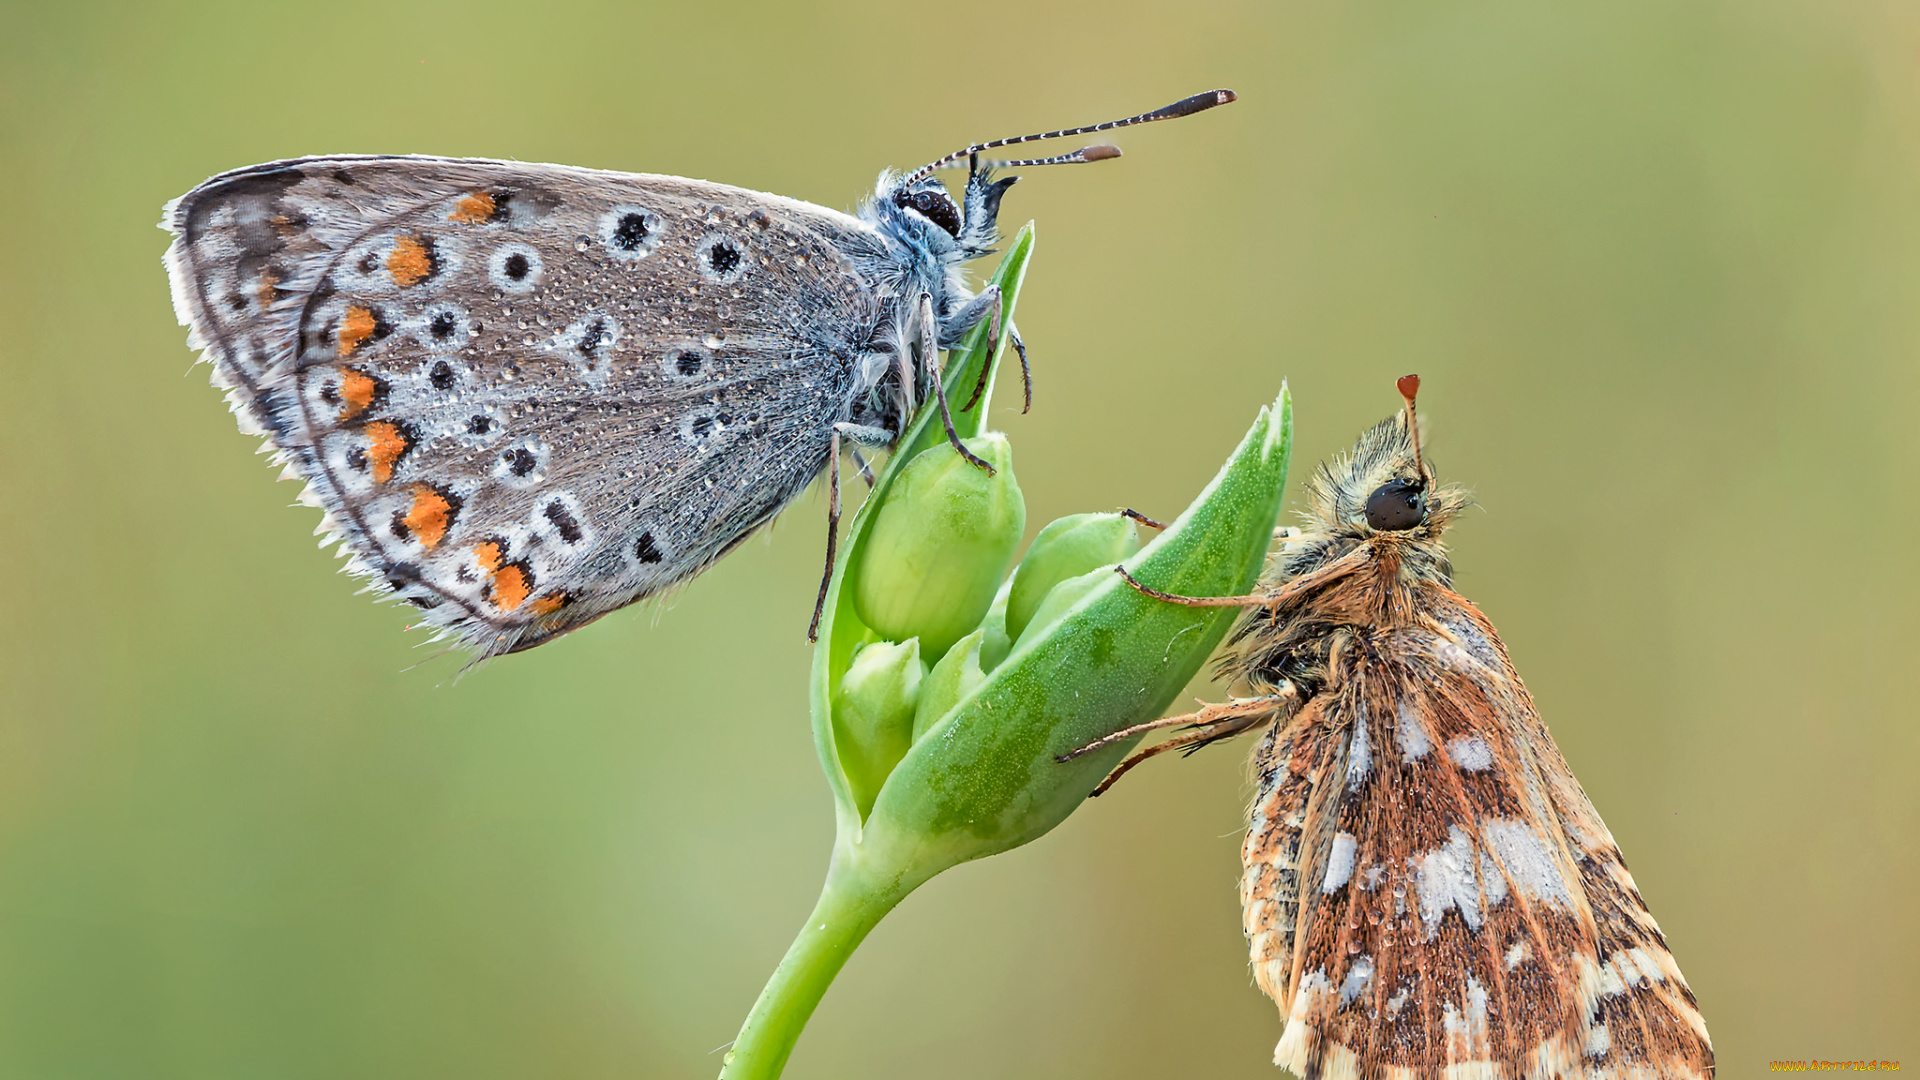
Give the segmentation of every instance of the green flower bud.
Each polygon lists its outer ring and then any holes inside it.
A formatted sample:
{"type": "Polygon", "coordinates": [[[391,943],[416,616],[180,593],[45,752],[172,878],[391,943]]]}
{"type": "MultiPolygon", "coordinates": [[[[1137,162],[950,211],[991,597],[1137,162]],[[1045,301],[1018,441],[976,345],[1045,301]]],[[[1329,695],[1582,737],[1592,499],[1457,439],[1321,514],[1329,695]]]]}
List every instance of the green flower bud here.
{"type": "Polygon", "coordinates": [[[835,742],[842,766],[862,818],[869,812],[883,783],[910,747],[914,734],[915,710],[927,672],[916,640],[903,643],[874,642],[858,650],[832,699],[835,742]]]}
{"type": "Polygon", "coordinates": [[[922,685],[912,723],[912,740],[917,743],[933,725],[986,678],[980,662],[983,641],[987,633],[983,627],[954,644],[933,668],[922,685]]]}
{"type": "Polygon", "coordinates": [[[1140,542],[1135,522],[1117,513],[1083,513],[1056,519],[1040,531],[1015,571],[1008,601],[1005,630],[1011,638],[1017,641],[1050,591],[1062,582],[1100,568],[1119,563],[1139,550],[1140,542]]]}
{"type": "Polygon", "coordinates": [[[1006,629],[1006,617],[1008,601],[1013,579],[1009,577],[1000,587],[981,626],[985,636],[980,649],[979,662],[983,671],[990,672],[1002,662],[1011,650],[1012,640],[1006,629]]]}
{"type": "Polygon", "coordinates": [[[981,625],[1025,528],[1024,502],[1011,469],[1011,449],[1003,434],[987,433],[964,441],[969,450],[994,468],[993,476],[963,458],[948,444],[934,445],[907,463],[888,490],[867,535],[864,554],[856,572],[853,600],[861,621],[890,641],[918,637],[925,657],[939,658],[959,639],[981,625]]]}
{"type": "Polygon", "coordinates": [[[1101,586],[1106,585],[1115,576],[1111,570],[1104,566],[1085,574],[1062,581],[1049,590],[1024,629],[1023,634],[1030,631],[1035,638],[1045,634],[1049,628],[1083,598],[1101,586]]]}

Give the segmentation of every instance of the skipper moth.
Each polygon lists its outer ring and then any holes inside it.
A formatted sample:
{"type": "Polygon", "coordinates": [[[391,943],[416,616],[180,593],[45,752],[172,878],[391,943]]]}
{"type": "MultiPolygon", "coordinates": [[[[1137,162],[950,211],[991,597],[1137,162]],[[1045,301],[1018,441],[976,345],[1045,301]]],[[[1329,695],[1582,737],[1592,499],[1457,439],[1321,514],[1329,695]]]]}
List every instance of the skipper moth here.
{"type": "Polygon", "coordinates": [[[1162,594],[1117,568],[1140,591],[1174,604],[1246,607],[1222,667],[1254,694],[1117,732],[1069,757],[1157,728],[1189,729],[1126,759],[1094,794],[1151,756],[1258,730],[1252,764],[1255,782],[1240,890],[1255,982],[1277,1003],[1285,1025],[1274,1061],[1307,1080],[1548,1080],[1704,1080],[1715,1071],[1711,1042],[1695,1000],[1607,828],[1554,744],[1493,625],[1453,589],[1442,533],[1470,501],[1463,490],[1440,484],[1422,454],[1414,409],[1419,379],[1398,380],[1405,408],[1362,435],[1349,454],[1321,468],[1310,485],[1307,528],[1282,530],[1273,570],[1249,596],[1201,598],[1162,594]]]}

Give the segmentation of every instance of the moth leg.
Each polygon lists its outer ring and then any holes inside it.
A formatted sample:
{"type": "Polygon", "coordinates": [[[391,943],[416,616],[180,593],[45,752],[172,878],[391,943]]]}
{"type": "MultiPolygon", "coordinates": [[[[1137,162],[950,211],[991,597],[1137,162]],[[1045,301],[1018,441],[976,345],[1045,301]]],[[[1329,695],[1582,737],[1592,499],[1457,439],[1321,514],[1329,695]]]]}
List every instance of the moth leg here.
{"type": "Polygon", "coordinates": [[[981,320],[991,313],[993,320],[990,327],[994,338],[998,337],[1002,297],[998,285],[989,285],[948,317],[944,324],[939,326],[939,347],[950,349],[958,346],[965,334],[973,329],[981,320]]]}
{"type": "Polygon", "coordinates": [[[932,307],[930,296],[922,292],[920,302],[921,324],[920,342],[922,362],[933,375],[933,386],[942,422],[949,441],[961,457],[992,476],[996,471],[991,465],[978,457],[965,447],[954,425],[944,386],[943,372],[940,365],[932,307]]]}
{"type": "Polygon", "coordinates": [[[1368,549],[1363,546],[1327,564],[1288,582],[1272,593],[1217,597],[1191,597],[1163,592],[1140,583],[1122,566],[1116,565],[1115,570],[1136,590],[1155,599],[1190,607],[1278,607],[1290,602],[1301,594],[1355,571],[1370,557],[1368,549]]]}
{"type": "Polygon", "coordinates": [[[1025,344],[1015,325],[1008,321],[1008,338],[1014,349],[1019,360],[1022,374],[1024,400],[1022,414],[1027,414],[1030,410],[1033,397],[1033,389],[1031,373],[1025,344]]]}
{"type": "Polygon", "coordinates": [[[1210,742],[1231,737],[1267,722],[1267,717],[1256,715],[1230,719],[1198,729],[1137,752],[1125,760],[1094,789],[1089,794],[1089,798],[1096,797],[1108,790],[1128,771],[1151,758],[1173,750],[1191,747],[1195,749],[1210,742]]]}
{"type": "Polygon", "coordinates": [[[1057,761],[1064,763],[1137,735],[1164,728],[1184,726],[1209,726],[1240,717],[1270,713],[1296,697],[1296,691],[1290,681],[1273,694],[1256,698],[1236,700],[1225,704],[1201,702],[1202,708],[1196,712],[1158,719],[1124,728],[1057,757],[1057,761]]]}
{"type": "Polygon", "coordinates": [[[837,555],[837,538],[840,513],[840,470],[841,438],[840,425],[836,425],[831,435],[831,452],[828,475],[829,507],[825,567],[808,632],[809,643],[816,643],[837,555]]]}
{"type": "Polygon", "coordinates": [[[1156,530],[1164,530],[1167,526],[1163,523],[1155,520],[1131,508],[1122,508],[1121,516],[1131,519],[1156,530]]]}
{"type": "Polygon", "coordinates": [[[1003,299],[998,287],[993,287],[980,295],[974,303],[991,295],[989,335],[991,352],[983,364],[971,395],[960,411],[968,412],[978,403],[986,388],[998,356],[1003,305],[1003,299]]]}
{"type": "Polygon", "coordinates": [[[857,447],[849,449],[861,477],[866,483],[870,491],[877,481],[876,477],[869,463],[857,447]]]}

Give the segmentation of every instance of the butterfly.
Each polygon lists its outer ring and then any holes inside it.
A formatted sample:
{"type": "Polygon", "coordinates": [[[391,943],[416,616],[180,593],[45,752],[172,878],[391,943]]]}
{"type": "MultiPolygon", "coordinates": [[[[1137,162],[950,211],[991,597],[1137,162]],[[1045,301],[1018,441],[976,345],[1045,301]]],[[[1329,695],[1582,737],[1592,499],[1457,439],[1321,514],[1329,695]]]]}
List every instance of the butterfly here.
{"type": "MultiPolygon", "coordinates": [[[[983,469],[954,435],[937,353],[986,320],[999,341],[999,290],[970,291],[962,267],[992,250],[1001,200],[1015,177],[995,178],[994,169],[1109,160],[1120,152],[1103,144],[1040,160],[982,161],[985,150],[1190,115],[1236,99],[1221,89],[1120,121],[975,144],[906,174],[887,171],[852,215],[784,197],[691,179],[490,160],[407,156],[320,156],[273,162],[217,175],[166,206],[161,225],[175,236],[165,256],[176,312],[245,431],[265,437],[286,477],[305,481],[302,501],[323,509],[323,546],[339,541],[350,572],[421,609],[423,621],[484,657],[528,649],[698,574],[775,515],[823,471],[830,468],[829,574],[834,560],[841,446],[887,448],[930,391],[956,448],[983,469]],[[964,161],[969,171],[958,203],[934,174],[964,161]]],[[[1026,370],[1024,343],[1008,332],[1026,370]]]]}
{"type": "Polygon", "coordinates": [[[1696,1002],[1611,835],[1553,742],[1491,622],[1453,589],[1442,534],[1470,500],[1461,489],[1440,484],[1422,455],[1414,410],[1417,375],[1399,380],[1405,409],[1362,435],[1348,456],[1321,468],[1311,485],[1309,524],[1284,531],[1275,571],[1248,597],[1194,598],[1157,592],[1118,569],[1137,589],[1171,603],[1247,607],[1223,666],[1255,695],[1129,728],[1069,756],[1163,727],[1190,729],[1123,761],[1094,794],[1151,756],[1257,730],[1255,785],[1240,889],[1255,981],[1278,1005],[1285,1027],[1273,1060],[1307,1080],[1395,1077],[1605,1080],[1705,1078],[1715,1072],[1711,1042],[1696,1002]]]}

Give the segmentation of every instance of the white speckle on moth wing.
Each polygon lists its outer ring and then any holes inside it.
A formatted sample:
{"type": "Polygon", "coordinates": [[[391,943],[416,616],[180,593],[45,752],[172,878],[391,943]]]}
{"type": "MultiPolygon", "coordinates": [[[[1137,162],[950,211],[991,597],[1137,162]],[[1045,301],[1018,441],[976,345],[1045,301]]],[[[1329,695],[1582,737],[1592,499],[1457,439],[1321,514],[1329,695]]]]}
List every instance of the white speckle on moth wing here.
{"type": "Polygon", "coordinates": [[[1552,849],[1543,837],[1526,822],[1513,819],[1498,819],[1484,824],[1480,830],[1483,841],[1497,859],[1507,878],[1521,895],[1531,900],[1543,900],[1569,909],[1573,906],[1571,892],[1552,849]]]}
{"type": "Polygon", "coordinates": [[[1410,999],[1414,988],[1414,980],[1409,976],[1399,986],[1396,991],[1388,1000],[1386,1004],[1387,1013],[1391,1017],[1396,1016],[1410,999]]]}
{"type": "Polygon", "coordinates": [[[1598,1058],[1604,1056],[1609,1052],[1611,1044],[1610,1031],[1605,1023],[1593,1026],[1588,1032],[1584,1047],[1584,1052],[1586,1056],[1598,1058]]]}
{"type": "Polygon", "coordinates": [[[1353,731],[1350,743],[1347,773],[1348,791],[1358,791],[1369,775],[1371,767],[1371,754],[1368,719],[1363,703],[1354,708],[1353,731]]]}
{"type": "Polygon", "coordinates": [[[1490,768],[1492,764],[1491,749],[1484,739],[1477,736],[1460,736],[1450,741],[1448,745],[1448,754],[1457,765],[1468,771],[1484,771],[1490,768]]]}
{"type": "Polygon", "coordinates": [[[1448,1058],[1459,1064],[1468,1064],[1470,1059],[1484,1058],[1488,1046],[1489,1028],[1487,1007],[1488,996],[1483,986],[1469,974],[1466,979],[1466,998],[1464,1010],[1451,1001],[1443,1002],[1442,1029],[1448,1040],[1448,1058]]]}
{"type": "Polygon", "coordinates": [[[1302,978],[1293,1011],[1296,1016],[1309,1014],[1313,1008],[1312,999],[1323,994],[1331,998],[1335,991],[1332,983],[1324,967],[1319,967],[1302,978]]]}
{"type": "Polygon", "coordinates": [[[1531,958],[1531,947],[1529,942],[1523,940],[1518,942],[1508,949],[1504,957],[1505,968],[1510,971],[1531,958]]]}
{"type": "Polygon", "coordinates": [[[1322,893],[1331,893],[1344,886],[1350,878],[1354,867],[1356,846],[1356,838],[1348,832],[1340,832],[1335,835],[1330,849],[1327,871],[1321,887],[1322,893]]]}
{"type": "Polygon", "coordinates": [[[1624,989],[1629,989],[1637,985],[1663,982],[1666,976],[1659,965],[1644,948],[1636,947],[1617,954],[1611,964],[1618,969],[1618,977],[1624,989]]]}
{"type": "Polygon", "coordinates": [[[1462,670],[1470,670],[1483,666],[1473,655],[1452,641],[1442,640],[1435,648],[1436,656],[1449,666],[1462,670]]]}
{"type": "Polygon", "coordinates": [[[1375,963],[1369,954],[1361,954],[1353,962],[1341,987],[1341,1001],[1343,1006],[1349,1004],[1367,989],[1371,982],[1375,971],[1375,963]]]}
{"type": "Polygon", "coordinates": [[[1480,882],[1484,893],[1485,906],[1489,911],[1500,904],[1507,896],[1507,882],[1492,854],[1483,848],[1478,854],[1480,882]]]}
{"type": "Polygon", "coordinates": [[[1440,922],[1449,908],[1457,908],[1469,929],[1476,931],[1480,928],[1480,888],[1476,878],[1476,861],[1474,847],[1468,834],[1457,825],[1449,826],[1449,843],[1426,854],[1409,858],[1410,868],[1414,871],[1421,915],[1429,940],[1437,935],[1440,922]]]}
{"type": "Polygon", "coordinates": [[[1410,760],[1417,760],[1425,755],[1432,747],[1432,742],[1419,715],[1408,700],[1402,699],[1398,704],[1397,712],[1396,741],[1403,754],[1410,760]]]}

